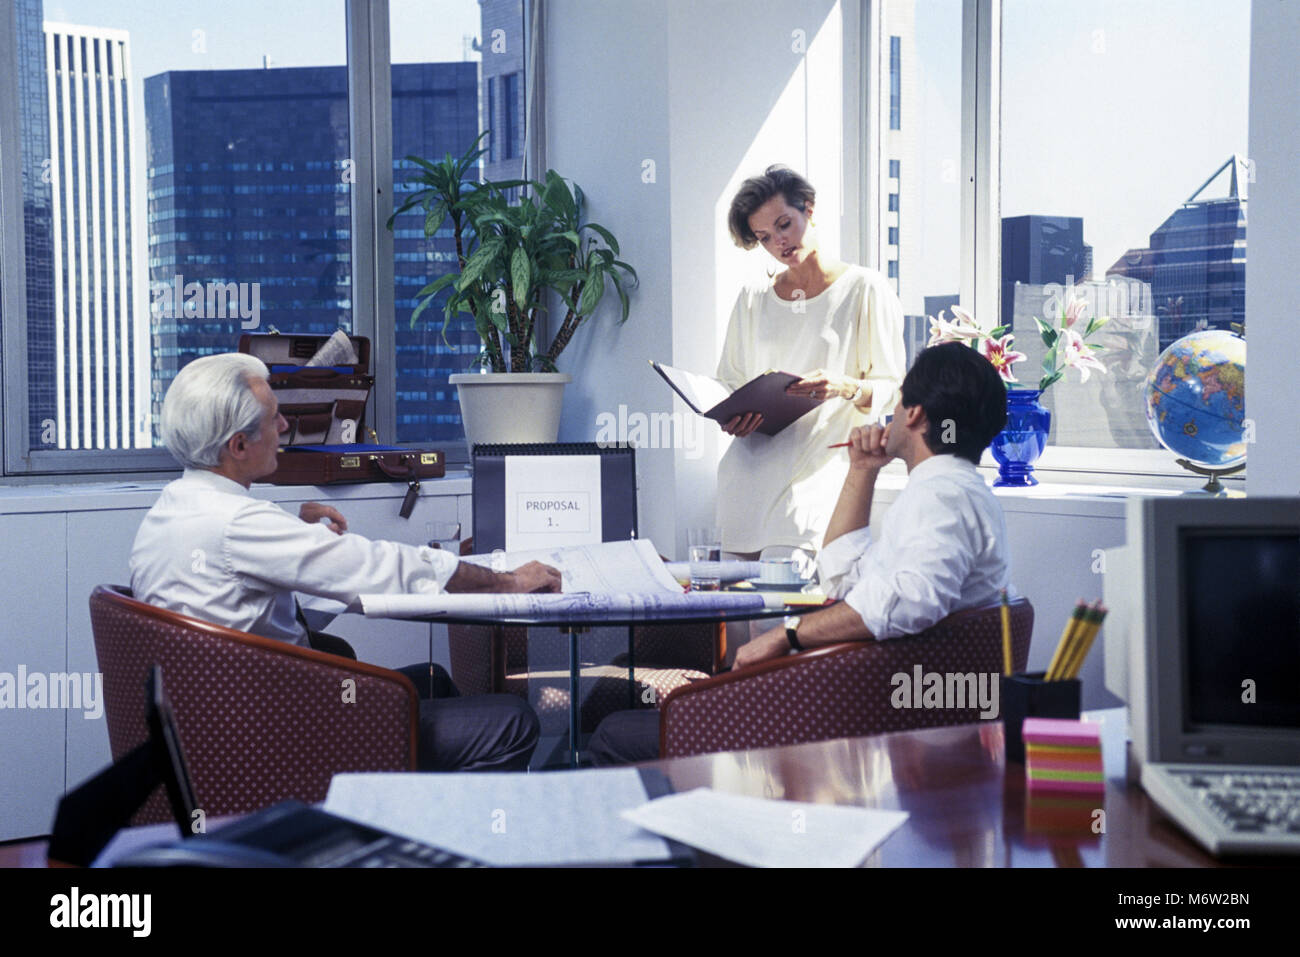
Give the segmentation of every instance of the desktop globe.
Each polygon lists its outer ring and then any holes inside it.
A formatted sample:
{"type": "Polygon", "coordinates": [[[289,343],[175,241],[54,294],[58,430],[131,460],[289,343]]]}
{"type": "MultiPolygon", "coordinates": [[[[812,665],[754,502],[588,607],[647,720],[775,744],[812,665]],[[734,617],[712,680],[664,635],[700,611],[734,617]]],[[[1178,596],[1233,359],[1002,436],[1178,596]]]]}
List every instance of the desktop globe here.
{"type": "Polygon", "coordinates": [[[1219,491],[1216,475],[1238,470],[1246,458],[1244,416],[1245,339],[1224,330],[1203,330],[1175,340],[1158,358],[1145,383],[1145,406],[1147,422],[1158,442],[1181,458],[1179,463],[1195,472],[1212,477],[1206,490],[1219,491]]]}

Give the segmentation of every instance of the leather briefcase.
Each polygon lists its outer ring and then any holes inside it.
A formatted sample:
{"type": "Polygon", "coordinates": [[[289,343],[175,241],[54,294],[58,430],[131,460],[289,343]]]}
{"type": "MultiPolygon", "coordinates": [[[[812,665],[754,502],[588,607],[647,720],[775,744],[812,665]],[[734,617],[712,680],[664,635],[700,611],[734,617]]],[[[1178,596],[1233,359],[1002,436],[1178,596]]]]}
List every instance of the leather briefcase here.
{"type": "Polygon", "coordinates": [[[331,366],[309,366],[305,365],[328,340],[329,336],[276,334],[245,334],[240,337],[239,350],[262,360],[269,368],[268,382],[279,403],[279,411],[289,423],[289,429],[281,441],[282,446],[354,443],[364,438],[364,414],[374,380],[369,372],[370,342],[366,337],[348,336],[358,361],[354,364],[331,366]]]}
{"type": "Polygon", "coordinates": [[[278,468],[272,476],[264,480],[275,484],[320,485],[344,483],[407,481],[443,477],[445,473],[445,460],[441,450],[416,449],[379,445],[345,444],[334,445],[297,446],[281,448],[278,455],[278,468]]]}

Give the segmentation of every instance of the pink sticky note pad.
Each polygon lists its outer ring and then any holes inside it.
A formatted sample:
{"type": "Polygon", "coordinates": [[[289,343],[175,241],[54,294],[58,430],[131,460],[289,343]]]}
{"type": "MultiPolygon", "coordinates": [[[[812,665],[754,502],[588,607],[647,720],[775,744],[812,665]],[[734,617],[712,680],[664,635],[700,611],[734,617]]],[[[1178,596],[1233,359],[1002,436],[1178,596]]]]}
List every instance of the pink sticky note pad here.
{"type": "Polygon", "coordinates": [[[1103,781],[1068,781],[1048,780],[1029,778],[1026,783],[1027,789],[1031,792],[1069,792],[1104,793],[1105,785],[1103,781]]]}
{"type": "Polygon", "coordinates": [[[1075,720],[1026,717],[1023,722],[1022,737],[1024,741],[1045,744],[1100,747],[1100,724],[1075,720]]]}

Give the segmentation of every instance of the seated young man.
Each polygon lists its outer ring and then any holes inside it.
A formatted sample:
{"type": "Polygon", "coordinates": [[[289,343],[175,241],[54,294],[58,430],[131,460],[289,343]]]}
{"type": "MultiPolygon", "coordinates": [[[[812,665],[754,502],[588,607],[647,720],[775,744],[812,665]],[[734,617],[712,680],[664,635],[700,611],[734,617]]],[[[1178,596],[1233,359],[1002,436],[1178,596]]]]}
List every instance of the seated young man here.
{"type": "MultiPolygon", "coordinates": [[[[1009,583],[1010,573],[1005,522],[1001,507],[975,467],[983,450],[1006,423],[1005,387],[993,366],[975,350],[957,342],[924,349],[903,380],[900,399],[890,425],[855,428],[850,437],[850,467],[817,558],[820,578],[830,597],[843,599],[830,607],[785,620],[783,626],[763,632],[738,650],[734,664],[737,669],[799,650],[851,640],[882,640],[918,633],[955,611],[992,603],[1009,583]],[[879,522],[869,524],[873,494],[879,471],[895,457],[907,464],[908,483],[879,522]]],[[[658,711],[629,711],[610,715],[599,727],[588,749],[597,765],[651,760],[658,756],[658,711]]]]}
{"type": "MultiPolygon", "coordinates": [[[[535,561],[504,575],[464,562],[445,551],[346,534],[347,522],[335,508],[315,503],[303,504],[298,516],[249,494],[250,483],[275,471],[279,435],[288,428],[268,383],[266,365],[252,356],[235,353],[200,358],[183,367],[167,391],[161,414],[162,443],[185,468],[183,476],[167,485],[140,525],[130,559],[132,591],[137,599],[234,629],[348,656],[352,651],[341,639],[312,635],[304,624],[293,592],[317,595],[357,607],[361,593],[449,591],[531,592],[560,590],[559,571],[535,561]]],[[[418,766],[422,770],[518,770],[526,767],[538,740],[539,721],[527,703],[515,695],[489,695],[461,698],[445,671],[438,669],[431,682],[427,663],[402,669],[420,690],[418,766]]]]}

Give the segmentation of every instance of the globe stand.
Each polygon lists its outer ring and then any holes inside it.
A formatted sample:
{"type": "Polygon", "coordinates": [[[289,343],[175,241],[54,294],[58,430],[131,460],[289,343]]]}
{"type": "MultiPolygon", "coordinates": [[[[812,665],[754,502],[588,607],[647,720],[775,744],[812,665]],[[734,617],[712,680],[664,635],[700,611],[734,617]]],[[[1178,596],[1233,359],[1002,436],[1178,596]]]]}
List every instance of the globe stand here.
{"type": "Polygon", "coordinates": [[[1175,463],[1200,476],[1209,477],[1209,481],[1200,491],[1217,496],[1227,494],[1226,490],[1219,480],[1221,476],[1232,475],[1245,469],[1245,462],[1229,468],[1223,469],[1209,468],[1197,465],[1184,458],[1178,458],[1175,463]]]}

